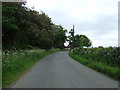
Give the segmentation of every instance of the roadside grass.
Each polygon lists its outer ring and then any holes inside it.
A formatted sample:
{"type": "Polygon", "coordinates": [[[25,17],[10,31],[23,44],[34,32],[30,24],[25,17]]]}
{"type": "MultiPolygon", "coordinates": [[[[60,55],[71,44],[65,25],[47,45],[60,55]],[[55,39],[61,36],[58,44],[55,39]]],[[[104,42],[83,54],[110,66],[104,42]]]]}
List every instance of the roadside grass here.
{"type": "Polygon", "coordinates": [[[39,49],[40,50],[27,50],[15,51],[11,52],[10,50],[10,52],[6,54],[3,52],[2,55],[2,86],[3,88],[7,87],[10,83],[18,79],[26,70],[39,61],[46,56],[48,56],[50,54],[60,51],[60,49],[55,49],[47,50],[47,51],[39,49]]]}
{"type": "Polygon", "coordinates": [[[0,47],[0,89],[2,89],[2,55],[1,44],[0,47]]]}
{"type": "Polygon", "coordinates": [[[90,60],[84,58],[77,54],[73,54],[70,50],[69,55],[70,56],[74,59],[80,63],[89,67],[93,69],[106,75],[116,80],[119,80],[120,82],[120,67],[116,67],[118,66],[114,67],[110,66],[105,64],[101,62],[90,61],[90,60]]]}

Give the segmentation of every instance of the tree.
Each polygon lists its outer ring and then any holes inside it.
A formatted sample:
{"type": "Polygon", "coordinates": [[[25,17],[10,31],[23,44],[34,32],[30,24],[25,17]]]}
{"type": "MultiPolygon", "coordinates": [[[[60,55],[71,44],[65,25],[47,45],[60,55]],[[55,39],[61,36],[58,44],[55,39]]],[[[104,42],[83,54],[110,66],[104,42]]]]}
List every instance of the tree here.
{"type": "Polygon", "coordinates": [[[54,42],[53,46],[56,48],[64,48],[64,44],[67,38],[66,34],[67,30],[65,29],[60,25],[52,25],[53,34],[54,38],[54,42]]]}
{"type": "Polygon", "coordinates": [[[84,46],[88,48],[89,47],[93,44],[92,43],[89,38],[88,38],[84,35],[78,35],[74,36],[74,47],[84,47],[84,46]]]}
{"type": "Polygon", "coordinates": [[[71,49],[74,49],[74,26],[73,24],[73,29],[71,29],[69,33],[70,33],[70,36],[68,36],[69,40],[69,44],[71,49]]]}
{"type": "Polygon", "coordinates": [[[9,3],[5,2],[7,3],[3,3],[2,12],[2,26],[3,32],[2,30],[2,35],[3,39],[2,37],[3,41],[3,50],[5,48],[9,49],[16,44],[16,41],[18,37],[18,32],[20,29],[17,24],[16,21],[16,16],[15,18],[17,10],[22,7],[20,6],[25,3],[9,3]]]}

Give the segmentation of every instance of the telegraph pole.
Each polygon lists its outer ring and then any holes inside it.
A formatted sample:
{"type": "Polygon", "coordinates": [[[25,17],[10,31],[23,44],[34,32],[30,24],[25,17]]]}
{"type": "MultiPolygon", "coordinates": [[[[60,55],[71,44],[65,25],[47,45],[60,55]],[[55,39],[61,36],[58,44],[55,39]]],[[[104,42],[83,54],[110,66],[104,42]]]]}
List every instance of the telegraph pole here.
{"type": "Polygon", "coordinates": [[[74,28],[75,26],[73,24],[73,34],[72,38],[73,36],[73,41],[72,46],[74,51],[74,30],[75,32],[74,28]]]}
{"type": "Polygon", "coordinates": [[[73,24],[73,37],[74,35],[74,28],[75,26],[73,24]]]}

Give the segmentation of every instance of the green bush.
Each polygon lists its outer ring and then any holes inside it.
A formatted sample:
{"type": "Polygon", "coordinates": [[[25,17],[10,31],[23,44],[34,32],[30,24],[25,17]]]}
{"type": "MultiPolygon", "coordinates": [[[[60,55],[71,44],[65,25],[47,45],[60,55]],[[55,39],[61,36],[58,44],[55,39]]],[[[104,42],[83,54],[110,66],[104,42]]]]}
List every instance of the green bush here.
{"type": "Polygon", "coordinates": [[[120,47],[113,47],[115,48],[110,47],[108,48],[87,48],[75,49],[74,52],[76,54],[78,54],[82,57],[87,59],[91,61],[100,62],[102,62],[111,66],[118,66],[119,63],[120,65],[120,47]]]}

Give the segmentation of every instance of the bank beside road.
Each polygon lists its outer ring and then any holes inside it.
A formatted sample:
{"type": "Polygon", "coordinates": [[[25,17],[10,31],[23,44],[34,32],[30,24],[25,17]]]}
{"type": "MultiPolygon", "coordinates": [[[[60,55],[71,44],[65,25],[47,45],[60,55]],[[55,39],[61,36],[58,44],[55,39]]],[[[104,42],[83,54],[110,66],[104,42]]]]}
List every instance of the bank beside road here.
{"type": "MultiPolygon", "coordinates": [[[[75,60],[82,64],[91,68],[99,72],[103,73],[108,76],[116,80],[120,80],[120,67],[118,65],[114,66],[111,66],[107,64],[103,63],[102,59],[101,61],[99,57],[99,61],[93,60],[95,59],[91,60],[89,58],[90,54],[88,57],[87,55],[85,59],[85,54],[83,55],[82,53],[81,55],[73,52],[74,51],[70,51],[69,53],[69,57],[70,56],[75,60]],[[87,58],[89,59],[86,59],[87,58]]],[[[98,57],[90,55],[92,56],[90,57],[98,58],[98,57]]]]}
{"type": "Polygon", "coordinates": [[[35,50],[31,49],[33,50],[26,50],[12,51],[8,51],[8,50],[2,53],[2,77],[3,75],[2,80],[2,86],[5,87],[11,83],[12,82],[16,80],[29,68],[39,61],[46,56],[48,56],[50,54],[60,51],[60,49],[43,50],[41,49],[33,49],[35,50]]]}

